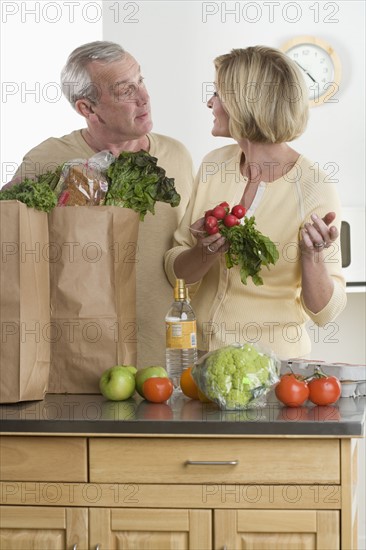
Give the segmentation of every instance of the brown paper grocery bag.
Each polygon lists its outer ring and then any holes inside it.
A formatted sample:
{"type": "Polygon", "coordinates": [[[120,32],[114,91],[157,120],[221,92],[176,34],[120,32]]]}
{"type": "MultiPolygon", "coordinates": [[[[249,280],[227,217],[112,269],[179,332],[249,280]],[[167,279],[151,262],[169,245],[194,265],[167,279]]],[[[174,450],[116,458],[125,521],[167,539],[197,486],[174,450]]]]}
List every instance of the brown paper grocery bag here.
{"type": "Polygon", "coordinates": [[[0,364],[0,403],[7,403],[43,399],[47,387],[50,363],[50,341],[49,337],[50,319],[49,266],[47,259],[48,253],[48,223],[47,214],[33,209],[15,200],[0,202],[1,279],[0,284],[0,307],[1,329],[0,364]]]}
{"type": "Polygon", "coordinates": [[[56,207],[49,215],[50,249],[51,318],[52,329],[50,381],[48,391],[52,393],[99,393],[99,380],[103,370],[118,364],[128,364],[135,365],[137,349],[135,302],[136,293],[135,262],[139,221],[138,214],[129,209],[109,206],[56,207]]]}

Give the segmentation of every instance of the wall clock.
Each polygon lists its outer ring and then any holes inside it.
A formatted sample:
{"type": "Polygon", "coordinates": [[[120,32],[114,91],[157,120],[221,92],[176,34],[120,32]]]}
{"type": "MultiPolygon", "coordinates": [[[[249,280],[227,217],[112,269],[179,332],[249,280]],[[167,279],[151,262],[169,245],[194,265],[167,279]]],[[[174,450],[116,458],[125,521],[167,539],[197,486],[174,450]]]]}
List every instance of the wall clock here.
{"type": "Polygon", "coordinates": [[[338,56],[333,47],[320,38],[309,36],[300,36],[292,39],[285,43],[281,48],[292,60],[296,62],[303,72],[308,89],[310,106],[318,106],[327,103],[338,103],[338,94],[341,77],[341,64],[338,56]]]}

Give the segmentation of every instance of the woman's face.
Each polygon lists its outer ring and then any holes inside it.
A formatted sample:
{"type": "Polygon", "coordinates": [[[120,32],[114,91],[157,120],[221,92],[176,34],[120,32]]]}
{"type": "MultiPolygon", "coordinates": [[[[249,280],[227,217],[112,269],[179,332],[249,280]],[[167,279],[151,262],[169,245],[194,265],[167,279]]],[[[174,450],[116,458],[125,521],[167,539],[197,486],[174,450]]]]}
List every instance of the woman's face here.
{"type": "Polygon", "coordinates": [[[207,105],[212,111],[214,118],[213,122],[212,135],[219,137],[230,137],[229,124],[229,116],[225,110],[223,106],[222,102],[216,91],[213,96],[208,100],[207,105]]]}

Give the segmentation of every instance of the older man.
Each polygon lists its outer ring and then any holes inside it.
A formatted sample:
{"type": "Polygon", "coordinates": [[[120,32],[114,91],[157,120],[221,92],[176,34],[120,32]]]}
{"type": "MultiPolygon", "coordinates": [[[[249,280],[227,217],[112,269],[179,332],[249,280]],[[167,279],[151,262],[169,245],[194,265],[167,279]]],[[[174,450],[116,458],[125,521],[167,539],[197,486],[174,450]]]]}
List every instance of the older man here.
{"type": "Polygon", "coordinates": [[[167,176],[175,178],[175,186],[181,197],[180,207],[172,208],[169,204],[157,203],[155,216],[148,214],[140,225],[136,259],[137,285],[138,368],[154,364],[165,365],[165,315],[172,300],[172,290],[163,270],[163,255],[172,246],[172,236],[184,212],[190,196],[193,182],[193,167],[190,155],[181,143],[169,137],[151,133],[152,125],[149,96],[145,86],[138,62],[119,45],[111,42],[97,41],[80,46],[71,53],[62,72],[62,86],[64,94],[75,109],[85,120],[87,126],[60,138],[49,138],[27,153],[13,179],[33,177],[69,160],[80,158],[89,158],[97,152],[107,150],[117,155],[123,151],[134,151],[145,150],[158,159],[158,164],[165,169],[167,176]]]}

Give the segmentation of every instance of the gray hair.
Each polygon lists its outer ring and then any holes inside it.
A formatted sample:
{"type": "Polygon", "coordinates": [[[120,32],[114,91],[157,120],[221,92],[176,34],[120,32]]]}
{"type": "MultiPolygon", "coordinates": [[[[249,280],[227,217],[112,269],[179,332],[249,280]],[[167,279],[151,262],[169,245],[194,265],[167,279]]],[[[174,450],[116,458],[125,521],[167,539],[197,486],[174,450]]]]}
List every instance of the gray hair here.
{"type": "Polygon", "coordinates": [[[99,94],[97,86],[91,80],[87,67],[89,63],[96,60],[101,62],[108,63],[121,60],[126,54],[125,50],[117,43],[105,41],[95,41],[83,45],[75,49],[68,57],[66,64],[61,73],[61,85],[63,93],[72,106],[75,108],[75,104],[78,99],[86,98],[94,104],[98,102],[99,94]]]}

